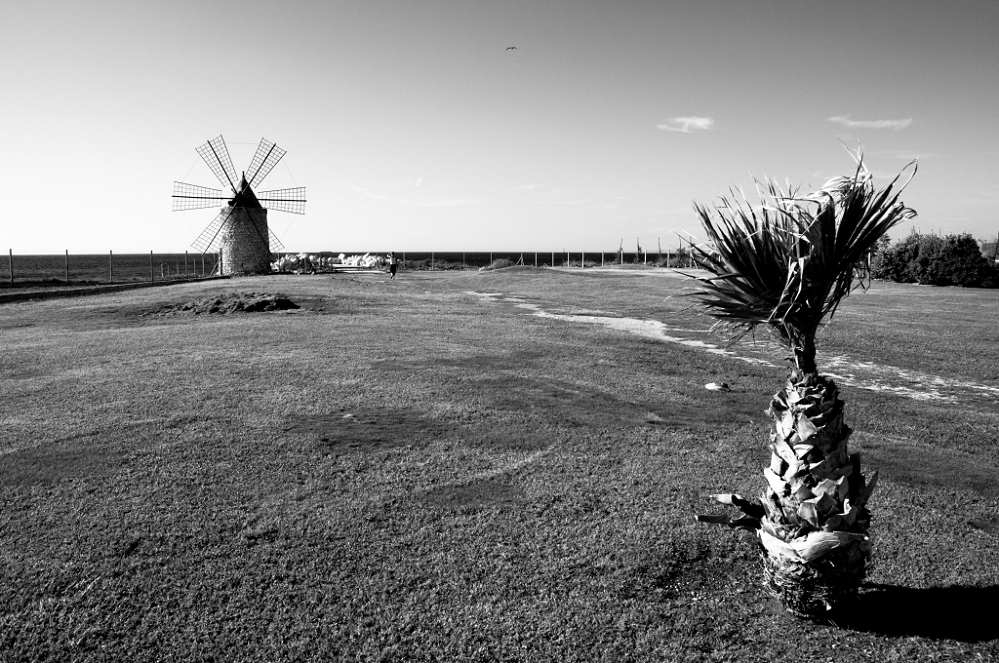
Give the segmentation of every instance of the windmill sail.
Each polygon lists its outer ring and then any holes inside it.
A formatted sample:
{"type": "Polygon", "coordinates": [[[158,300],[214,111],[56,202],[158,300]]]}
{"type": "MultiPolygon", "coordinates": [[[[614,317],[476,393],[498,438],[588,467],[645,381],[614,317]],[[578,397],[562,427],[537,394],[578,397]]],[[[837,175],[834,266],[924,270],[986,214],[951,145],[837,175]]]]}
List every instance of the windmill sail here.
{"type": "Polygon", "coordinates": [[[300,214],[305,214],[305,187],[276,190],[262,191],[257,194],[257,199],[264,208],[279,211],[300,214]]]}
{"type": "Polygon", "coordinates": [[[221,184],[227,185],[235,194],[237,178],[227,147],[222,136],[220,135],[197,148],[198,153],[215,175],[221,184]]]}
{"type": "Polygon", "coordinates": [[[268,234],[270,242],[269,245],[272,250],[276,251],[280,251],[285,248],[283,244],[272,231],[268,227],[268,234]]]}
{"type": "Polygon", "coordinates": [[[258,186],[277,164],[287,151],[262,137],[254,156],[247,171],[248,174],[247,179],[248,183],[251,187],[258,186]]]}
{"type": "Polygon", "coordinates": [[[234,209],[230,208],[219,213],[190,246],[203,253],[207,253],[218,249],[218,238],[221,230],[232,214],[234,209]]]}
{"type": "Polygon", "coordinates": [[[221,206],[228,200],[229,196],[224,196],[222,190],[174,181],[173,206],[171,211],[182,211],[221,206]]]}

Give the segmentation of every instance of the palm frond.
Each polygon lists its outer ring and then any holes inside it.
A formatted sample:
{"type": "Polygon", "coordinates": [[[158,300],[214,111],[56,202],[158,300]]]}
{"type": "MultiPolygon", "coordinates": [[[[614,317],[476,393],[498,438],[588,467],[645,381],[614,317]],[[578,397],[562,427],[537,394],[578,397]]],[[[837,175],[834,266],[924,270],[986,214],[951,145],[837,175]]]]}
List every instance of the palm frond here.
{"type": "Polygon", "coordinates": [[[855,157],[858,166],[852,176],[835,178],[818,190],[802,197],[790,185],[785,189],[769,178],[756,184],[762,203],[754,208],[745,196],[722,197],[713,209],[695,202],[694,208],[708,237],[708,244],[692,247],[696,258],[710,276],[697,278],[703,286],[697,295],[708,313],[739,334],[761,325],[772,331],[798,356],[801,352],[814,358],[814,337],[825,318],[833,316],[841,300],[866,281],[866,260],[879,238],[897,224],[916,215],[898,199],[917,169],[916,161],[908,164],[914,169],[903,186],[897,186],[901,173],[884,189],[877,190],[858,150],[855,157]]]}

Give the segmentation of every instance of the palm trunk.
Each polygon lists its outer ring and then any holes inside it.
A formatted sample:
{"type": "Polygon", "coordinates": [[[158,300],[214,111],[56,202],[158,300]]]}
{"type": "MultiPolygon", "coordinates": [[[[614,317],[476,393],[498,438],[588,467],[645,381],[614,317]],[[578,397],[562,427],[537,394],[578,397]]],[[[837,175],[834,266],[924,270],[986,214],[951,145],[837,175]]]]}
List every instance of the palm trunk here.
{"type": "Polygon", "coordinates": [[[821,617],[838,602],[855,594],[866,572],[871,550],[868,532],[870,516],[865,504],[876,482],[876,474],[867,485],[860,471],[860,454],[849,455],[847,443],[852,430],[843,422],[844,404],[833,381],[814,372],[814,345],[809,356],[796,357],[797,370],[793,371],[786,385],[772,400],[769,412],[773,420],[771,465],[763,471],[768,483],[763,499],[764,512],[759,531],[766,584],[790,612],[807,617],[821,617]]]}
{"type": "Polygon", "coordinates": [[[797,336],[792,344],[793,345],[794,363],[798,374],[801,376],[817,374],[816,357],[816,349],[814,339],[817,329],[811,329],[797,336]]]}

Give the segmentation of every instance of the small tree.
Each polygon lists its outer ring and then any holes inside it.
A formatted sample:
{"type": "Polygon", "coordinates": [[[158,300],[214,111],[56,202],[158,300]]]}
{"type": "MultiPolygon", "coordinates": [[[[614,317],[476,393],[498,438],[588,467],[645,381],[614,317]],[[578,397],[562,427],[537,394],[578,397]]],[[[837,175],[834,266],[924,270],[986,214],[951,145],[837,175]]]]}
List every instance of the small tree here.
{"type": "Polygon", "coordinates": [[[765,470],[766,490],[759,502],[733,494],[713,495],[717,501],[740,508],[746,515],[734,520],[727,515],[699,516],[697,520],[756,530],[761,548],[765,583],[789,611],[800,616],[819,617],[858,590],[871,553],[867,501],[876,483],[876,472],[868,483],[861,473],[859,454],[850,455],[846,444],[852,431],[844,422],[844,405],[834,381],[817,373],[815,336],[825,317],[832,317],[841,300],[866,280],[870,252],[890,228],[916,214],[897,200],[904,186],[893,194],[897,178],[884,190],[876,189],[859,153],[855,175],[832,180],[818,191],[804,197],[769,180],[763,183],[763,206],[751,207],[745,199],[725,198],[713,209],[694,203],[711,245],[693,247],[696,259],[711,275],[701,278],[700,302],[735,338],[760,326],[770,331],[790,351],[792,364],[787,384],[771,401],[769,412],[773,422],[770,463],[765,470]]]}

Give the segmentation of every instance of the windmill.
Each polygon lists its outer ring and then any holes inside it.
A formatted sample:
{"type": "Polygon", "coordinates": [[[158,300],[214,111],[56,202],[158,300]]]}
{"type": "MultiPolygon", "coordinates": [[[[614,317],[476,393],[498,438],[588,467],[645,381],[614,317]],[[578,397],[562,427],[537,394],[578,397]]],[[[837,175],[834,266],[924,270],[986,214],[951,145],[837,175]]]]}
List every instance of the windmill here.
{"type": "Polygon", "coordinates": [[[248,168],[238,180],[224,138],[220,135],[195,149],[224,187],[232,192],[181,182],[174,182],[173,211],[202,209],[224,204],[220,212],[191,245],[201,253],[220,252],[219,275],[266,273],[270,271],[271,248],[278,250],[284,247],[267,226],[267,211],[272,210],[300,214],[305,214],[305,187],[254,192],[253,188],[262,182],[287,151],[262,137],[248,168]]]}

